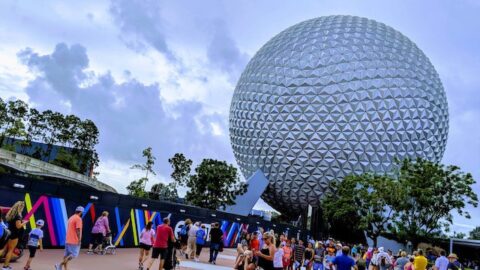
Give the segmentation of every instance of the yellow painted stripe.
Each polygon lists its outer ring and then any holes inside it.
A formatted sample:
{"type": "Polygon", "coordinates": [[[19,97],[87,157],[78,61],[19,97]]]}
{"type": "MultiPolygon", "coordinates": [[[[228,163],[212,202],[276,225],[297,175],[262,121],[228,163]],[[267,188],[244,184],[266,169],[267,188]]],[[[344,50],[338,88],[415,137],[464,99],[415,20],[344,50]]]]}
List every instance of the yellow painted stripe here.
{"type": "Polygon", "coordinates": [[[132,229],[134,241],[134,245],[137,246],[138,244],[138,240],[136,228],[136,224],[135,220],[134,209],[131,209],[131,213],[132,229]]]}
{"type": "MultiPolygon", "coordinates": [[[[27,213],[31,211],[32,210],[32,206],[31,199],[29,193],[26,193],[25,196],[25,204],[27,211],[27,213]]],[[[29,219],[30,225],[32,230],[36,228],[35,219],[34,215],[32,214],[29,219]]]]}
{"type": "Polygon", "coordinates": [[[152,212],[152,215],[150,217],[149,222],[153,222],[154,219],[156,214],[158,214],[156,212],[152,212]]]}
{"type": "Polygon", "coordinates": [[[115,246],[118,246],[120,242],[124,236],[130,224],[130,219],[129,219],[123,228],[120,234],[120,235],[115,243],[115,246]]]}

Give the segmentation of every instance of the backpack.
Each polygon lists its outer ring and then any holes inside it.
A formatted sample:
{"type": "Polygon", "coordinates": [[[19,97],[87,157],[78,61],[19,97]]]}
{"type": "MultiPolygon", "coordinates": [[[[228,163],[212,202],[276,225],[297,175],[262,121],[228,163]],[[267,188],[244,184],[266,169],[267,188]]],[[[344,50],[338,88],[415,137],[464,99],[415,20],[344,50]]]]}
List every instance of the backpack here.
{"type": "Polygon", "coordinates": [[[382,266],[386,266],[386,259],[387,258],[383,257],[382,256],[380,265],[382,266]]]}
{"type": "Polygon", "coordinates": [[[188,225],[184,225],[181,229],[180,234],[180,236],[186,236],[188,232],[187,227],[188,229],[188,225]]]}

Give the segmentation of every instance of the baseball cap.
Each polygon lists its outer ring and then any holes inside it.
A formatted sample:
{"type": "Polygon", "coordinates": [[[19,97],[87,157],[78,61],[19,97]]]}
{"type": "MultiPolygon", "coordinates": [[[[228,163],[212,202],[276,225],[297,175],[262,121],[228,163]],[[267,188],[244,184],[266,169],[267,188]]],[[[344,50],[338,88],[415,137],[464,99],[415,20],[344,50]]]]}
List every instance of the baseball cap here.
{"type": "Polygon", "coordinates": [[[79,212],[84,212],[84,207],[81,206],[77,206],[76,210],[74,211],[79,212]]]}
{"type": "Polygon", "coordinates": [[[41,219],[40,219],[36,221],[36,225],[40,226],[44,226],[44,221],[41,219]]]}

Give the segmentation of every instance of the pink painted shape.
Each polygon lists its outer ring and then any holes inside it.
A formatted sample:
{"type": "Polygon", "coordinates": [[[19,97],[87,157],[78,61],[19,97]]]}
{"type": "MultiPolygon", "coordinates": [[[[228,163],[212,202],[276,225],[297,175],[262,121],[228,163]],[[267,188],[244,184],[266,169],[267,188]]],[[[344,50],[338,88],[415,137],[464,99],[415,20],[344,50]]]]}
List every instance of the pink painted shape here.
{"type": "Polygon", "coordinates": [[[50,241],[52,245],[53,246],[57,246],[57,243],[54,230],[54,226],[50,210],[48,199],[46,196],[41,196],[36,202],[32,208],[27,214],[24,218],[24,220],[28,220],[38,209],[43,202],[45,214],[47,221],[49,234],[50,236],[50,241]]]}

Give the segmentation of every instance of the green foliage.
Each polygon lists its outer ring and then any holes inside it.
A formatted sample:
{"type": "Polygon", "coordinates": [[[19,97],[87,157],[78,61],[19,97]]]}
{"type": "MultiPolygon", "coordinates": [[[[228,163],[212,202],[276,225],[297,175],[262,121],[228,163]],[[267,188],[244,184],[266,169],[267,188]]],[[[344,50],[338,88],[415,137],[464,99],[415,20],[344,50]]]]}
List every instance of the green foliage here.
{"type": "Polygon", "coordinates": [[[79,169],[76,171],[83,173],[88,169],[97,167],[99,163],[98,155],[95,148],[98,143],[99,133],[98,129],[92,121],[87,119],[83,121],[75,115],[66,115],[48,110],[41,112],[33,108],[29,108],[25,102],[18,100],[5,102],[0,98],[0,146],[3,146],[8,138],[18,140],[20,147],[20,153],[29,155],[35,158],[42,159],[50,159],[54,144],[63,147],[74,148],[72,153],[77,159],[79,169]],[[48,145],[46,151],[40,151],[38,148],[32,155],[28,150],[34,141],[44,143],[48,145]]]}
{"type": "Polygon", "coordinates": [[[149,198],[148,194],[145,190],[146,185],[149,180],[149,173],[155,175],[156,174],[153,169],[154,164],[156,159],[153,155],[151,146],[142,151],[142,156],[146,158],[145,164],[136,164],[131,167],[131,169],[138,169],[145,172],[145,176],[135,181],[131,182],[127,189],[129,191],[129,195],[132,195],[138,197],[145,198],[149,198]]]}
{"type": "Polygon", "coordinates": [[[478,240],[480,240],[480,226],[477,226],[477,227],[473,229],[473,230],[469,232],[469,239],[478,240]]]}
{"type": "Polygon", "coordinates": [[[191,159],[187,159],[182,153],[176,153],[173,157],[168,160],[172,167],[173,171],[171,175],[172,179],[179,185],[185,185],[187,182],[189,178],[191,169],[192,161],[191,159]]]}
{"type": "Polygon", "coordinates": [[[158,183],[153,185],[149,194],[149,198],[155,200],[162,200],[175,201],[178,199],[178,195],[176,187],[174,182],[167,184],[162,183],[158,183]]]}
{"type": "Polygon", "coordinates": [[[212,209],[218,209],[227,205],[233,205],[236,197],[245,193],[248,185],[240,181],[236,168],[232,165],[228,164],[224,161],[220,161],[211,159],[204,159],[200,165],[195,170],[195,174],[189,177],[186,182],[186,185],[189,189],[185,197],[186,201],[200,207],[212,209]]]}
{"type": "Polygon", "coordinates": [[[133,181],[127,186],[128,194],[139,198],[148,198],[148,195],[146,191],[145,193],[145,185],[148,180],[147,178],[143,177],[135,181],[133,181]]]}
{"type": "Polygon", "coordinates": [[[332,187],[337,193],[328,195],[323,202],[324,209],[327,220],[337,220],[354,221],[356,224],[351,224],[352,228],[356,226],[360,229],[365,231],[368,237],[372,239],[376,245],[377,238],[391,226],[396,214],[392,207],[398,198],[397,193],[391,191],[396,189],[395,182],[386,176],[370,174],[365,174],[357,176],[347,176],[342,182],[333,182],[332,187]]]}
{"type": "Polygon", "coordinates": [[[466,234],[461,232],[454,232],[452,236],[452,238],[464,239],[466,238],[466,234]]]}
{"type": "Polygon", "coordinates": [[[136,164],[131,167],[131,169],[138,169],[145,172],[146,174],[145,179],[146,177],[148,182],[148,174],[150,173],[154,175],[156,175],[156,174],[153,169],[153,167],[155,163],[156,157],[153,156],[151,147],[148,147],[142,151],[142,156],[146,158],[145,164],[136,164]]]}
{"type": "Polygon", "coordinates": [[[461,216],[470,218],[470,214],[464,210],[467,204],[477,207],[478,201],[478,197],[472,189],[475,182],[471,174],[461,172],[459,167],[455,166],[446,166],[421,159],[418,159],[414,162],[408,159],[404,159],[400,164],[400,168],[396,178],[400,186],[398,192],[402,197],[395,206],[395,208],[398,214],[393,231],[403,240],[410,240],[414,244],[423,239],[429,239],[440,236],[443,230],[448,232],[453,221],[452,211],[456,211],[461,216]]]}
{"type": "Polygon", "coordinates": [[[56,159],[50,162],[51,163],[61,167],[74,171],[79,172],[80,168],[78,164],[78,160],[73,154],[68,152],[63,149],[60,149],[57,154],[56,159]]]}

